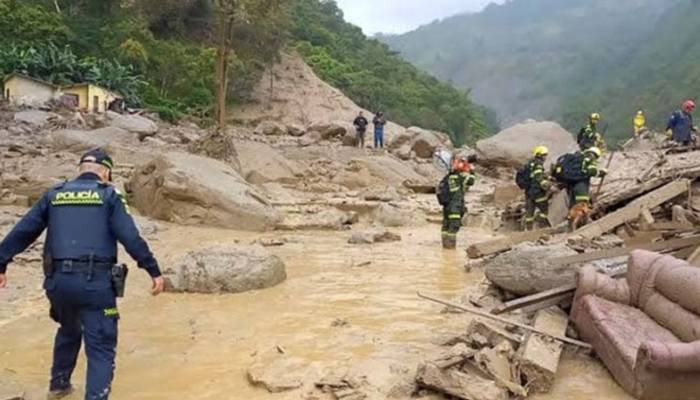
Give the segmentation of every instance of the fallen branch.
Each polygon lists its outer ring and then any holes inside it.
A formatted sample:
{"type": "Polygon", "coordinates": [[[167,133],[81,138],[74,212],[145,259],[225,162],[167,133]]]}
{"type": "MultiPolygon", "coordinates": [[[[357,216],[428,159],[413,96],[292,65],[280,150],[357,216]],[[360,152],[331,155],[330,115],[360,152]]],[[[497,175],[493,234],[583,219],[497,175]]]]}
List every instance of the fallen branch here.
{"type": "Polygon", "coordinates": [[[462,311],[510,325],[523,329],[527,331],[537,333],[565,343],[574,345],[588,349],[593,349],[590,344],[563,336],[553,335],[548,333],[524,324],[501,317],[470,308],[462,306],[439,299],[426,296],[418,292],[417,294],[420,298],[462,311]]]}

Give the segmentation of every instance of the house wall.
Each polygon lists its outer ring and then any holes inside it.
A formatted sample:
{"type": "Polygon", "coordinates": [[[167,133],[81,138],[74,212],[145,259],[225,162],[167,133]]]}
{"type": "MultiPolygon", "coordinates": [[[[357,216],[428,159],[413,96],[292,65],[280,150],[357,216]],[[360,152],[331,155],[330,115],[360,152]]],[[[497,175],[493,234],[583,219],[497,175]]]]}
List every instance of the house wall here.
{"type": "Polygon", "coordinates": [[[3,97],[7,97],[8,89],[10,94],[8,102],[15,105],[36,106],[40,106],[56,97],[56,92],[54,87],[31,80],[18,77],[13,77],[4,83],[3,97]]]}
{"type": "Polygon", "coordinates": [[[110,103],[119,98],[115,94],[107,90],[97,86],[90,85],[88,89],[89,101],[89,111],[92,112],[96,109],[98,113],[104,113],[108,108],[110,103]],[[97,97],[97,108],[95,108],[95,101],[97,97]]]}
{"type": "Polygon", "coordinates": [[[62,94],[70,94],[77,95],[79,100],[78,105],[79,108],[91,111],[88,104],[88,94],[89,92],[87,84],[86,86],[81,86],[70,88],[66,88],[62,89],[62,94]]]}

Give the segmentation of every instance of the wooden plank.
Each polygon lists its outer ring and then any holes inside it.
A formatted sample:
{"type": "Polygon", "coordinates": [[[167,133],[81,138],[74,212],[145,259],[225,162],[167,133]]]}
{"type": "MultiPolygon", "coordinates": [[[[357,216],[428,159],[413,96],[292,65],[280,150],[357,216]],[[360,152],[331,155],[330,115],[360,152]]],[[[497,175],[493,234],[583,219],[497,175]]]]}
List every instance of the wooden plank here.
{"type": "Polygon", "coordinates": [[[678,222],[674,221],[672,222],[656,222],[649,225],[645,227],[640,227],[640,230],[645,231],[686,231],[690,230],[695,227],[690,223],[678,222]]]}
{"type": "MultiPolygon", "coordinates": [[[[577,288],[577,284],[571,284],[562,286],[531,295],[512,300],[504,303],[503,305],[492,310],[492,314],[500,314],[541,304],[542,308],[530,308],[530,311],[536,311],[539,309],[544,309],[557,304],[572,297],[577,288]]],[[[627,267],[613,274],[608,274],[613,278],[619,278],[627,274],[627,267]]]]}
{"type": "Polygon", "coordinates": [[[640,226],[644,231],[645,229],[643,228],[650,226],[655,223],[655,219],[647,207],[643,208],[640,214],[640,226]]]}
{"type": "Polygon", "coordinates": [[[518,244],[525,242],[535,241],[547,236],[550,235],[561,232],[561,231],[555,228],[549,228],[541,230],[515,233],[501,239],[493,240],[474,244],[468,247],[467,254],[471,259],[481,258],[488,255],[496,254],[500,252],[506,251],[518,244]]]}
{"type": "Polygon", "coordinates": [[[650,244],[624,247],[580,254],[572,256],[561,257],[550,260],[551,266],[556,266],[583,263],[597,260],[615,258],[629,255],[634,250],[638,249],[652,251],[671,251],[693,246],[700,244],[700,236],[692,236],[694,237],[676,239],[650,244]]]}
{"type": "Polygon", "coordinates": [[[700,267],[700,247],[699,245],[687,259],[688,263],[695,266],[700,267]]]}
{"type": "MultiPolygon", "coordinates": [[[[547,393],[553,388],[563,347],[562,343],[552,341],[538,334],[531,333],[527,338],[518,355],[521,374],[527,378],[527,386],[530,393],[547,393]]],[[[551,336],[558,336],[565,335],[568,324],[568,315],[555,306],[545,310],[539,310],[535,316],[534,327],[539,330],[545,332],[551,336]]]]}
{"type": "Polygon", "coordinates": [[[572,235],[586,238],[593,239],[613,230],[619,226],[627,222],[633,221],[638,218],[643,208],[652,209],[686,192],[689,182],[686,178],[668,184],[635,200],[628,205],[576,231],[572,235]]]}
{"type": "Polygon", "coordinates": [[[519,322],[483,312],[479,310],[462,306],[442,300],[423,295],[419,292],[417,292],[418,297],[449,307],[489,319],[493,320],[520,328],[530,332],[534,332],[564,343],[570,344],[589,349],[593,349],[591,345],[584,342],[569,338],[563,335],[554,335],[540,329],[523,324],[519,322]]]}

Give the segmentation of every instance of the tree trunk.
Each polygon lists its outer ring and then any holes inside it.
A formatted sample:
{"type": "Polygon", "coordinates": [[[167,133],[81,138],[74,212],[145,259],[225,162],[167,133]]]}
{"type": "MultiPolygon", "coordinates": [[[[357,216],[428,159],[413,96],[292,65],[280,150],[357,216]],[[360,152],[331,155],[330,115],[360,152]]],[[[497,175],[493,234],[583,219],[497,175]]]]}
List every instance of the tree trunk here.
{"type": "Polygon", "coordinates": [[[57,13],[60,14],[62,13],[58,0],[54,0],[54,2],[55,8],[57,13]]]}
{"type": "Polygon", "coordinates": [[[229,23],[228,18],[222,15],[220,18],[219,37],[219,46],[217,52],[217,66],[216,70],[217,82],[217,91],[216,89],[217,103],[216,110],[217,126],[219,131],[223,131],[226,123],[226,105],[227,83],[227,74],[228,64],[229,46],[227,34],[229,30],[227,26],[229,23]]]}

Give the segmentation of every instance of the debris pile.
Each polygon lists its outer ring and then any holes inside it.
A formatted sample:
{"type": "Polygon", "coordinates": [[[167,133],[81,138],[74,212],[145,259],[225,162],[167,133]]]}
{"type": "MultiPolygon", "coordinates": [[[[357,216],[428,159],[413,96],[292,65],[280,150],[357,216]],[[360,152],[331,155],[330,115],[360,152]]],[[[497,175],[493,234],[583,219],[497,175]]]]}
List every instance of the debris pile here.
{"type": "Polygon", "coordinates": [[[561,339],[565,335],[568,323],[567,314],[558,308],[552,307],[538,312],[534,315],[532,328],[523,333],[511,327],[525,326],[515,321],[503,327],[495,323],[473,320],[465,334],[454,338],[445,343],[445,350],[422,363],[417,369],[416,382],[420,387],[465,400],[504,400],[512,398],[524,398],[531,394],[549,392],[553,386],[563,346],[561,339]]]}

